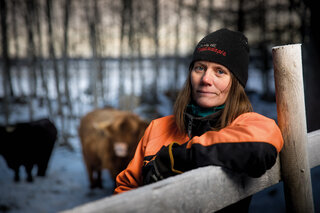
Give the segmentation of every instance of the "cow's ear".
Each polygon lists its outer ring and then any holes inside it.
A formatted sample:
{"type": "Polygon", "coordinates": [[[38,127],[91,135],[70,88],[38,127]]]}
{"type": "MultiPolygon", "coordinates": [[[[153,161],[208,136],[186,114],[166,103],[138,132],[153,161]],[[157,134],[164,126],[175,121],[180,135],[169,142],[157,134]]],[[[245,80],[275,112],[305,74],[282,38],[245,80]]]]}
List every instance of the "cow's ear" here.
{"type": "Polygon", "coordinates": [[[112,123],[109,121],[103,121],[101,122],[97,122],[93,123],[93,128],[100,132],[102,134],[106,134],[107,136],[109,131],[105,131],[107,130],[111,127],[112,123]]]}
{"type": "Polygon", "coordinates": [[[116,142],[112,145],[114,146],[114,151],[116,156],[119,157],[127,157],[128,153],[128,148],[129,148],[127,143],[123,142],[116,142]]]}
{"type": "Polygon", "coordinates": [[[131,117],[127,116],[123,117],[121,117],[114,122],[112,126],[115,130],[121,131],[125,132],[132,131],[132,130],[135,126],[135,123],[131,117]]]}

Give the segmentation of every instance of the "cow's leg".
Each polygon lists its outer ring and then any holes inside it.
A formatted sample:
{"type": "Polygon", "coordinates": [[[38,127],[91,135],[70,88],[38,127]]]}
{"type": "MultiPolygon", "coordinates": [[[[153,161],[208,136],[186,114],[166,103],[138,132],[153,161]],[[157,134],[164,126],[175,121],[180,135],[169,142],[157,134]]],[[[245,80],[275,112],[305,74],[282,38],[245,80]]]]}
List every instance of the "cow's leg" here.
{"type": "Polygon", "coordinates": [[[54,141],[50,141],[50,139],[48,139],[48,147],[45,148],[47,149],[43,151],[39,157],[37,165],[38,165],[38,170],[37,175],[40,176],[44,176],[46,175],[46,171],[48,166],[49,160],[51,156],[52,150],[53,149],[54,141]]]}
{"type": "Polygon", "coordinates": [[[15,182],[19,182],[20,180],[19,170],[19,166],[15,166],[17,167],[13,168],[14,172],[14,180],[15,182]]]}
{"type": "Polygon", "coordinates": [[[97,179],[96,180],[97,184],[96,182],[97,187],[101,188],[102,189],[103,188],[102,181],[102,174],[101,170],[98,170],[97,173],[97,179]]]}
{"type": "Polygon", "coordinates": [[[31,164],[29,165],[25,165],[25,169],[27,174],[27,181],[29,182],[33,182],[32,171],[33,165],[31,164]]]}
{"type": "Polygon", "coordinates": [[[38,163],[37,165],[38,169],[37,172],[37,176],[41,176],[44,177],[46,173],[47,167],[47,165],[42,163],[38,163]]]}
{"type": "Polygon", "coordinates": [[[88,167],[88,175],[90,183],[90,188],[92,189],[96,187],[96,182],[94,176],[94,170],[90,167],[88,167]]]}

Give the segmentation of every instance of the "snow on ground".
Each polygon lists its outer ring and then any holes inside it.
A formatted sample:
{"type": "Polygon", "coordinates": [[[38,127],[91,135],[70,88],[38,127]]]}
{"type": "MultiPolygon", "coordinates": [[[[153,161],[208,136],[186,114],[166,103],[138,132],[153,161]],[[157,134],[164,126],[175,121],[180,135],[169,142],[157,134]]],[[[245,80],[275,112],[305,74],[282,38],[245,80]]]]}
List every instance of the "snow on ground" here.
{"type": "MultiPolygon", "coordinates": [[[[74,138],[73,147],[76,147],[75,152],[63,147],[56,146],[51,157],[48,168],[46,177],[35,177],[33,184],[25,181],[25,173],[23,168],[20,169],[21,177],[20,182],[16,183],[13,180],[13,171],[7,168],[4,160],[0,155],[0,212],[25,213],[32,213],[41,212],[45,213],[56,212],[74,207],[75,206],[113,194],[113,184],[107,171],[103,174],[104,182],[104,190],[90,190],[88,186],[87,175],[78,143],[78,139],[74,138]]],[[[35,174],[36,170],[34,168],[33,173],[35,174]]]]}
{"type": "MultiPolygon", "coordinates": [[[[87,175],[83,161],[80,144],[78,137],[74,136],[70,141],[74,150],[72,151],[62,146],[55,146],[45,178],[36,177],[33,183],[27,183],[25,180],[25,171],[21,168],[21,180],[18,184],[13,181],[13,172],[7,168],[4,160],[0,155],[0,212],[21,213],[31,213],[40,212],[49,213],[69,209],[76,206],[111,195],[113,190],[113,183],[106,170],[103,175],[104,183],[104,190],[96,189],[91,191],[88,186],[87,175]]],[[[261,212],[269,212],[278,213],[285,212],[285,205],[282,182],[254,195],[250,209],[250,213],[261,212]]],[[[312,170],[312,176],[315,204],[316,202],[316,209],[319,213],[320,187],[320,167],[312,170]]],[[[257,104],[258,96],[251,96],[255,111],[264,112],[277,110],[275,104],[266,102],[262,104],[257,104]]],[[[271,117],[277,115],[272,113],[268,115],[271,117]]]]}

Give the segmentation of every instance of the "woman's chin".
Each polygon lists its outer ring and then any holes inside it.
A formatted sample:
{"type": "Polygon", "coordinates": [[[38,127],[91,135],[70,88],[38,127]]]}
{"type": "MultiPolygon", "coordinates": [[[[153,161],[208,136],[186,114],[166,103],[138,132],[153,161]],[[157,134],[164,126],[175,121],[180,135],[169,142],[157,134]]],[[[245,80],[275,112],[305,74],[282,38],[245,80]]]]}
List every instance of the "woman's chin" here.
{"type": "Polygon", "coordinates": [[[220,105],[214,102],[203,101],[199,100],[198,102],[197,100],[197,105],[203,108],[209,108],[217,106],[218,106],[220,105]]]}

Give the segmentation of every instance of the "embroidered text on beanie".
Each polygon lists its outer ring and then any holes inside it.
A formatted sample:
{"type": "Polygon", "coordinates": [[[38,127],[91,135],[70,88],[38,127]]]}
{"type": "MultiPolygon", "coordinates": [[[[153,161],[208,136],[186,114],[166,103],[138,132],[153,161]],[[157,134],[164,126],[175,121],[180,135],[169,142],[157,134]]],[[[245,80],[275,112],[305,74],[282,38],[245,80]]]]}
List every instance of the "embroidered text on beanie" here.
{"type": "Polygon", "coordinates": [[[248,77],[249,51],[248,40],[241,32],[233,31],[226,29],[220,29],[205,36],[197,45],[194,51],[192,59],[190,66],[193,66],[194,62],[199,60],[213,62],[221,64],[229,69],[241,84],[244,88],[245,87],[248,77]]]}

